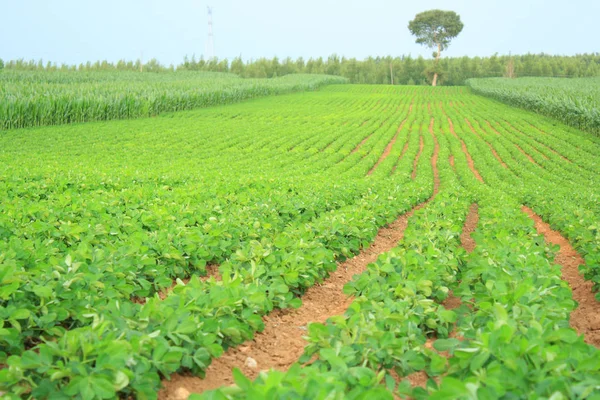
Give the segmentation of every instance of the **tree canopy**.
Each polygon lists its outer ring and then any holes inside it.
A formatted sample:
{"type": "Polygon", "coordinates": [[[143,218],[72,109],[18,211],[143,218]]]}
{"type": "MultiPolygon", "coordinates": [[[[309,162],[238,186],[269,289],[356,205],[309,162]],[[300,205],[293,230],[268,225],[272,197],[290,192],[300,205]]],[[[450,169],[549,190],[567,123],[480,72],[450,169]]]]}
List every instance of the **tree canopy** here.
{"type": "Polygon", "coordinates": [[[445,11],[436,9],[423,12],[416,15],[414,20],[409,22],[408,28],[413,35],[416,36],[416,43],[422,44],[432,48],[438,47],[435,55],[436,63],[433,71],[434,75],[432,85],[436,85],[438,74],[437,67],[441,51],[447,48],[451,40],[457,36],[462,30],[464,26],[460,19],[460,16],[453,11],[445,11]]]}

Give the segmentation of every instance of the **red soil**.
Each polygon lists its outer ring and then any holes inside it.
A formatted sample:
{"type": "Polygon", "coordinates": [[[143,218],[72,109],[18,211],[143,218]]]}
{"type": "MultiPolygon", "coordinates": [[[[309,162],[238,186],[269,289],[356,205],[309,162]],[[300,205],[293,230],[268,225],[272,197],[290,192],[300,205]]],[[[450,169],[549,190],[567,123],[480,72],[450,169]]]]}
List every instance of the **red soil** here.
{"type": "Polygon", "coordinates": [[[528,207],[524,206],[522,209],[535,223],[536,230],[545,237],[546,242],[560,246],[560,249],[554,261],[562,267],[562,279],[568,282],[573,294],[573,298],[578,304],[577,308],[570,314],[570,326],[583,336],[586,342],[596,347],[600,347],[600,313],[598,313],[600,306],[592,290],[592,282],[585,280],[578,270],[579,265],[584,264],[584,260],[572,246],[567,239],[560,234],[560,232],[554,230],[528,207]]]}

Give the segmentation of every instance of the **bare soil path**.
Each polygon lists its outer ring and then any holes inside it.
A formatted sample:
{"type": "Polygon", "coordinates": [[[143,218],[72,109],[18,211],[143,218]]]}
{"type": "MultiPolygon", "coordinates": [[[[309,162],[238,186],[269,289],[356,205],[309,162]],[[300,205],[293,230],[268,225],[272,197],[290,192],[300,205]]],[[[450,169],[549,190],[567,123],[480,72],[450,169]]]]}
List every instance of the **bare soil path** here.
{"type": "Polygon", "coordinates": [[[562,267],[562,279],[569,283],[572,290],[574,300],[578,302],[578,307],[570,314],[570,324],[579,334],[583,335],[586,342],[597,347],[600,347],[600,304],[596,299],[592,289],[592,283],[584,279],[578,270],[579,265],[584,264],[584,260],[572,246],[567,239],[560,234],[560,232],[554,230],[536,214],[531,208],[524,206],[522,209],[535,223],[536,230],[545,237],[546,242],[560,246],[560,249],[554,261],[562,267]]]}

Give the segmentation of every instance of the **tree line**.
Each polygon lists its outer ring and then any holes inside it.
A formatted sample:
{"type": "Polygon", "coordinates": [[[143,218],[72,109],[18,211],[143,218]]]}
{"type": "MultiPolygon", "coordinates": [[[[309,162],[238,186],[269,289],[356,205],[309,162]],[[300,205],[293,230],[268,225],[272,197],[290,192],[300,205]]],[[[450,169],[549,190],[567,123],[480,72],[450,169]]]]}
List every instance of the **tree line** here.
{"type": "MultiPolygon", "coordinates": [[[[343,57],[334,54],[326,58],[294,59],[290,58],[280,59],[276,57],[244,61],[240,56],[230,61],[226,59],[214,59],[208,60],[185,57],[182,63],[178,65],[163,66],[155,58],[143,64],[139,61],[119,61],[115,63],[104,61],[74,65],[60,65],[38,61],[12,60],[0,64],[7,69],[24,70],[69,71],[141,71],[145,72],[194,71],[229,72],[248,78],[268,78],[299,73],[336,75],[346,77],[351,83],[380,84],[402,84],[427,85],[431,84],[435,60],[409,56],[393,57],[370,57],[363,60],[343,57]]],[[[447,85],[463,85],[466,79],[474,78],[507,76],[512,77],[538,76],[543,77],[591,77],[600,76],[600,53],[583,54],[572,56],[556,56],[543,54],[507,55],[494,55],[487,57],[457,57],[439,59],[439,65],[434,69],[438,74],[438,84],[447,85]]]]}

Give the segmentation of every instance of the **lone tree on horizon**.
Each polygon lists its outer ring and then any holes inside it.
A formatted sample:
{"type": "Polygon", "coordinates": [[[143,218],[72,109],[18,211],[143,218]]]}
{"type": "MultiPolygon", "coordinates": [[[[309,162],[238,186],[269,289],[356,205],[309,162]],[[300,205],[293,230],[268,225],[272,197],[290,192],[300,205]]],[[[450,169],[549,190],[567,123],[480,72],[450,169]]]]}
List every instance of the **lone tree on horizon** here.
{"type": "Polygon", "coordinates": [[[417,14],[413,20],[409,22],[408,27],[412,35],[416,36],[416,43],[423,44],[430,48],[437,48],[437,52],[434,53],[435,58],[434,71],[432,86],[436,86],[439,72],[438,68],[441,51],[446,49],[450,43],[451,39],[455,38],[462,30],[464,26],[460,19],[460,16],[453,11],[446,11],[434,9],[417,14]]]}

